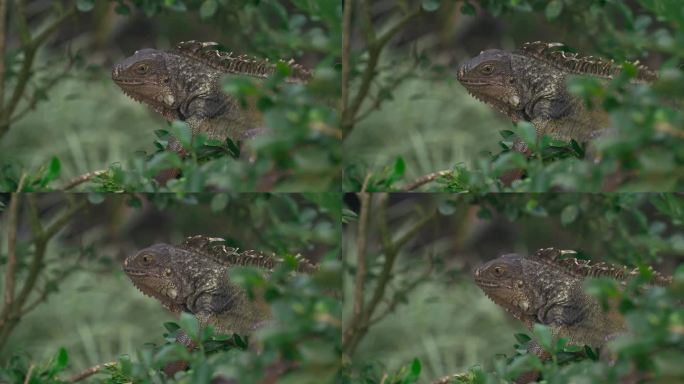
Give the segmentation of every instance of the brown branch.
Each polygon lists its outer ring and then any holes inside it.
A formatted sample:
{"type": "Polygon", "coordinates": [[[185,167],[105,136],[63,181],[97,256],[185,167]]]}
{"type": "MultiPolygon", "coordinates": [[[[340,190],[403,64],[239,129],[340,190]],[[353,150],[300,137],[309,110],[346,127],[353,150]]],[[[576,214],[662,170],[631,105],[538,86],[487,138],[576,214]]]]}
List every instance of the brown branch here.
{"type": "Polygon", "coordinates": [[[7,265],[5,273],[5,293],[4,302],[6,307],[11,307],[13,303],[15,282],[16,252],[16,242],[18,222],[18,211],[21,194],[17,193],[22,190],[26,175],[22,174],[20,178],[16,193],[12,193],[10,205],[8,209],[8,252],[7,265]]]}
{"type": "Polygon", "coordinates": [[[9,129],[12,116],[21,99],[29,80],[33,75],[32,71],[33,63],[36,54],[41,45],[45,42],[50,35],[54,33],[59,26],[72,16],[75,15],[76,9],[72,6],[70,10],[62,14],[34,38],[32,38],[28,27],[27,18],[25,13],[23,1],[18,0],[16,6],[16,17],[22,43],[24,56],[21,68],[17,78],[17,82],[12,93],[10,100],[7,105],[0,105],[1,110],[0,115],[0,137],[9,129]]]}
{"type": "Polygon", "coordinates": [[[95,374],[96,374],[104,368],[114,366],[119,363],[115,362],[117,361],[113,361],[107,363],[99,364],[89,368],[73,376],[66,381],[72,383],[78,382],[87,378],[95,374]]]}
{"type": "Polygon", "coordinates": [[[441,177],[453,175],[453,170],[442,170],[440,171],[434,172],[420,177],[413,182],[402,188],[401,190],[406,192],[414,190],[441,177]]]}
{"type": "Polygon", "coordinates": [[[342,3],[344,8],[343,15],[343,20],[342,51],[341,98],[340,116],[347,110],[349,99],[349,86],[350,64],[351,16],[352,16],[353,0],[347,0],[342,3]]]}
{"type": "MultiPolygon", "coordinates": [[[[42,92],[45,93],[55,86],[58,82],[64,79],[75,63],[76,59],[69,53],[69,60],[62,71],[57,75],[48,80],[42,88],[42,92]]],[[[21,110],[9,118],[9,125],[19,120],[26,114],[33,109],[34,109],[40,99],[37,92],[34,91],[33,95],[32,95],[30,100],[21,110]]]]}
{"type": "Polygon", "coordinates": [[[19,293],[15,298],[11,307],[4,307],[0,317],[2,321],[2,327],[0,327],[0,348],[1,350],[8,338],[11,331],[18,323],[30,295],[34,289],[39,276],[44,268],[44,261],[48,243],[52,237],[58,233],[73,217],[76,213],[87,205],[86,199],[77,203],[73,203],[52,223],[44,228],[40,222],[36,201],[36,195],[32,194],[26,194],[29,210],[29,214],[33,235],[34,252],[32,261],[30,263],[28,275],[19,293]]]}
{"type": "Polygon", "coordinates": [[[398,254],[398,250],[404,245],[426,224],[434,218],[436,211],[432,211],[431,213],[426,215],[412,226],[409,230],[392,243],[391,248],[382,250],[386,253],[385,257],[386,259],[379,277],[377,285],[370,302],[367,307],[366,321],[370,320],[378,304],[381,300],[383,298],[386,287],[391,277],[391,273],[398,254]]]}
{"type": "Polygon", "coordinates": [[[353,317],[360,318],[363,311],[364,297],[364,288],[366,273],[367,233],[371,194],[364,192],[358,194],[361,204],[359,218],[359,222],[357,234],[357,257],[355,283],[353,311],[353,317]]]}
{"type": "Polygon", "coordinates": [[[368,60],[362,76],[361,83],[358,91],[354,97],[349,108],[343,111],[342,120],[342,129],[345,136],[349,134],[353,128],[355,118],[359,110],[366,98],[370,89],[373,79],[376,75],[376,68],[382,51],[386,44],[414,18],[420,15],[423,9],[420,6],[403,16],[398,22],[379,37],[376,37],[371,23],[370,8],[367,1],[362,1],[362,24],[368,26],[364,28],[368,53],[368,60]]]}
{"type": "Polygon", "coordinates": [[[88,181],[93,178],[103,175],[107,174],[108,170],[96,170],[76,177],[72,179],[64,185],[61,189],[62,191],[66,191],[71,189],[83,183],[88,181]]]}
{"type": "Polygon", "coordinates": [[[28,384],[29,383],[32,376],[33,371],[35,367],[34,364],[31,364],[27,372],[24,382],[24,384],[28,384]]]}
{"type": "Polygon", "coordinates": [[[0,62],[0,110],[4,104],[5,80],[5,63],[4,59],[5,55],[6,37],[6,20],[7,4],[7,0],[1,0],[0,3],[0,58],[4,58],[0,62]]]}
{"type": "MultiPolygon", "coordinates": [[[[383,251],[385,259],[371,298],[359,316],[353,316],[349,323],[349,327],[343,336],[342,348],[345,355],[350,356],[352,355],[367,332],[377,308],[383,297],[393,275],[392,273],[397,256],[401,247],[417,234],[420,229],[435,217],[437,211],[434,208],[430,213],[425,215],[419,220],[408,230],[396,240],[383,245],[383,251]]],[[[378,218],[382,221],[387,221],[386,210],[381,210],[385,215],[378,218]]],[[[383,204],[386,200],[380,199],[383,204]]]]}

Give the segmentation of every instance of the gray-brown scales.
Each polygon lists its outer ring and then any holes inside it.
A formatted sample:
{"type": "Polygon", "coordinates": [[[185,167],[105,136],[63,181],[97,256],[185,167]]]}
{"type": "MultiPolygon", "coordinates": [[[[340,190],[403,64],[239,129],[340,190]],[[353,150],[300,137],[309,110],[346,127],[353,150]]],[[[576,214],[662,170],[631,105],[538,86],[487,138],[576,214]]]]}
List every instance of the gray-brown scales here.
{"type": "MultiPolygon", "coordinates": [[[[245,290],[230,281],[228,275],[230,268],[238,266],[247,266],[260,268],[267,272],[283,261],[278,258],[250,250],[242,251],[226,246],[223,239],[198,235],[187,238],[181,245],[156,244],[141,250],[125,259],[123,269],[136,287],[143,293],[158,300],[163,306],[177,314],[183,311],[194,314],[198,319],[201,326],[212,325],[219,333],[228,333],[249,334],[270,318],[268,306],[261,299],[250,300],[245,290]]],[[[317,268],[304,259],[299,258],[297,272],[312,273],[317,268]]]]}
{"type": "MultiPolygon", "coordinates": [[[[471,95],[508,116],[513,122],[526,121],[533,123],[538,136],[546,134],[555,139],[567,141],[573,139],[579,142],[586,142],[600,135],[602,131],[609,127],[609,119],[607,113],[600,107],[588,108],[582,99],[569,93],[566,84],[568,77],[572,75],[587,75],[608,81],[621,72],[622,67],[613,61],[589,56],[582,56],[560,50],[562,43],[546,43],[537,41],[525,43],[519,50],[510,52],[496,49],[488,50],[462,64],[458,70],[457,77],[459,81],[471,95]]],[[[657,74],[637,62],[632,63],[637,67],[637,74],[632,80],[636,83],[648,83],[657,79],[657,74]]]]}
{"type": "MultiPolygon", "coordinates": [[[[227,137],[235,142],[248,138],[261,131],[261,117],[252,102],[243,109],[237,99],[222,90],[221,80],[226,76],[244,76],[266,79],[275,73],[276,65],[266,60],[257,59],[246,56],[235,56],[231,53],[217,50],[218,43],[208,42],[187,41],[179,43],[173,50],[142,49],[118,63],[112,68],[112,79],[122,89],[124,93],[139,102],[146,104],[169,121],[181,120],[188,124],[194,134],[203,133],[209,139],[224,141],[227,137]]],[[[290,68],[290,75],[285,81],[292,82],[306,82],[311,76],[312,72],[290,60],[281,62],[290,68]]],[[[168,145],[171,150],[182,152],[180,144],[172,140],[168,145]]]]}
{"type": "MultiPolygon", "coordinates": [[[[474,273],[475,282],[489,298],[523,323],[530,331],[535,323],[543,324],[549,326],[554,336],[566,338],[570,344],[600,347],[616,336],[625,331],[625,323],[622,315],[613,304],[605,311],[598,300],[584,291],[583,284],[586,279],[592,277],[604,277],[616,280],[622,285],[639,274],[638,269],[630,269],[602,263],[592,263],[574,258],[576,253],[572,251],[548,248],[537,251],[534,255],[526,257],[516,254],[503,255],[477,268],[474,273]]],[[[664,286],[671,283],[671,279],[653,271],[650,284],[664,286]]]]}

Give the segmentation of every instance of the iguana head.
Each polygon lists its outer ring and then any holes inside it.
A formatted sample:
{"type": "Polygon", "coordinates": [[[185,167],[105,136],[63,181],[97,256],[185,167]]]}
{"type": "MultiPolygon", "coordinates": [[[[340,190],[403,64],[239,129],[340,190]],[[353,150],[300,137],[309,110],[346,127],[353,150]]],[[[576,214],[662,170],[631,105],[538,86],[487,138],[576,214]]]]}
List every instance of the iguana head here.
{"type": "Polygon", "coordinates": [[[490,299],[520,320],[524,321],[531,313],[531,302],[528,297],[526,290],[523,274],[523,258],[516,254],[508,254],[488,262],[475,270],[474,277],[476,283],[490,299]]]}
{"type": "Polygon", "coordinates": [[[470,94],[479,100],[501,111],[516,121],[522,119],[521,113],[524,108],[522,101],[522,93],[512,69],[510,53],[500,50],[493,49],[484,51],[477,56],[462,64],[458,69],[457,78],[470,94]]]}
{"type": "Polygon", "coordinates": [[[143,49],[138,51],[133,55],[116,64],[112,70],[112,79],[126,94],[135,100],[149,105],[161,114],[170,119],[177,119],[176,112],[180,105],[181,98],[174,86],[173,75],[168,69],[166,60],[168,56],[165,52],[154,49],[143,49]]]}
{"type": "Polygon", "coordinates": [[[180,254],[177,248],[166,244],[156,244],[142,250],[124,260],[124,271],[138,289],[146,295],[153,297],[160,301],[167,307],[182,306],[189,294],[184,278],[181,274],[181,269],[192,256],[180,254]]]}

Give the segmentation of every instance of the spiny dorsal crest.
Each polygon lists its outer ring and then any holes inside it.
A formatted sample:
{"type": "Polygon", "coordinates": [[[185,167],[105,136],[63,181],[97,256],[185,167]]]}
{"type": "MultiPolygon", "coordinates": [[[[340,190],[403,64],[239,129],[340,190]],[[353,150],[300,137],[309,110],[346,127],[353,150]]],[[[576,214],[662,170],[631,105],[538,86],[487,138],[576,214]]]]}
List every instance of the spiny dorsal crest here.
{"type": "MultiPolygon", "coordinates": [[[[588,260],[576,259],[577,252],[570,250],[561,250],[553,248],[545,248],[539,250],[534,254],[533,258],[543,263],[553,267],[560,268],[573,276],[582,278],[587,277],[605,277],[614,279],[621,282],[625,282],[639,275],[640,273],[638,268],[632,269],[623,266],[621,267],[602,262],[596,263],[592,263],[588,260]]],[[[652,274],[651,284],[660,285],[667,285],[671,283],[671,278],[662,275],[649,267],[652,274]]]]}
{"type": "MultiPolygon", "coordinates": [[[[591,56],[580,56],[576,53],[567,52],[557,49],[565,45],[561,43],[548,43],[537,41],[524,43],[520,51],[524,55],[529,56],[549,64],[559,69],[567,71],[576,74],[587,74],[611,79],[620,73],[623,68],[613,60],[607,60],[591,56]]],[[[641,64],[638,60],[632,63],[637,69],[636,81],[647,82],[652,82],[656,80],[658,76],[656,72],[641,64]]]]}
{"type": "MultiPolygon", "coordinates": [[[[272,63],[267,59],[259,59],[245,55],[233,56],[233,52],[227,52],[216,49],[219,45],[217,42],[200,42],[192,40],[178,43],[176,47],[176,51],[181,54],[202,62],[209,66],[222,72],[263,78],[267,78],[273,75],[276,70],[276,65],[272,63]]],[[[291,71],[288,80],[292,82],[305,82],[311,78],[312,72],[290,59],[289,61],[281,60],[279,62],[283,63],[289,67],[291,71]]]]}
{"type": "MultiPolygon", "coordinates": [[[[219,238],[214,238],[202,235],[196,235],[187,238],[180,247],[184,249],[189,250],[196,254],[207,258],[220,264],[227,266],[243,266],[256,267],[271,270],[283,262],[283,259],[273,255],[269,255],[253,250],[249,250],[241,251],[237,248],[229,247],[225,245],[225,239],[219,238]]],[[[297,271],[308,273],[315,271],[316,267],[300,255],[295,256],[298,262],[297,271]]]]}

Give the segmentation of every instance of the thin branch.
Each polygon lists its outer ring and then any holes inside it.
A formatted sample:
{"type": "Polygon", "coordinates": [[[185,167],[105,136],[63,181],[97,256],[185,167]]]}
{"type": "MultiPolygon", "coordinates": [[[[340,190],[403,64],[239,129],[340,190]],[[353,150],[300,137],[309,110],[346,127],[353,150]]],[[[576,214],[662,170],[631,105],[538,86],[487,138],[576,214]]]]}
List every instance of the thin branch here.
{"type": "Polygon", "coordinates": [[[76,177],[72,179],[60,189],[63,191],[67,191],[79,185],[88,181],[93,178],[103,175],[107,174],[108,170],[96,170],[76,177]]]}
{"type": "Polygon", "coordinates": [[[353,0],[347,0],[342,3],[344,8],[343,15],[342,55],[341,104],[340,116],[347,110],[349,99],[349,86],[350,64],[351,16],[352,16],[353,0]]]}
{"type": "MultiPolygon", "coordinates": [[[[423,8],[419,7],[404,15],[398,22],[379,37],[375,36],[372,26],[366,31],[366,42],[368,53],[368,60],[362,76],[361,83],[358,91],[351,102],[350,107],[346,110],[342,117],[342,129],[345,136],[353,129],[355,117],[366,98],[371,86],[373,79],[376,75],[376,68],[378,64],[381,53],[385,45],[414,18],[421,14],[423,8]]],[[[364,23],[370,23],[370,9],[366,1],[362,2],[364,23]]]]}
{"type": "Polygon", "coordinates": [[[32,76],[32,69],[35,56],[39,48],[56,29],[69,18],[75,14],[76,10],[73,6],[70,10],[62,14],[33,39],[28,28],[28,26],[23,1],[18,0],[16,6],[16,14],[24,56],[21,68],[17,78],[17,82],[11,97],[7,105],[1,105],[2,109],[0,113],[0,137],[9,129],[11,118],[22,97],[29,80],[32,76]]]}
{"type": "Polygon", "coordinates": [[[409,241],[425,225],[434,218],[436,211],[432,211],[431,213],[426,215],[417,222],[405,233],[392,243],[391,249],[384,249],[386,259],[377,283],[376,288],[367,307],[365,322],[369,321],[373,315],[378,303],[382,300],[388,283],[391,278],[394,265],[399,249],[409,241]]]}
{"type": "Polygon", "coordinates": [[[78,382],[83,380],[97,373],[103,369],[108,367],[115,366],[118,364],[115,360],[107,363],[99,364],[89,368],[73,376],[66,381],[72,383],[78,382]]]}
{"type": "MultiPolygon", "coordinates": [[[[41,226],[37,227],[39,234],[34,233],[34,240],[35,250],[34,257],[29,268],[29,274],[18,296],[17,300],[19,307],[23,306],[34,287],[40,272],[42,271],[44,264],[43,262],[48,241],[61,229],[66,225],[79,210],[85,207],[87,203],[85,200],[71,206],[56,220],[44,229],[41,226]]],[[[32,216],[36,215],[37,211],[35,198],[31,195],[28,200],[30,209],[32,216]]],[[[34,223],[39,220],[34,217],[34,223]]]]}
{"type": "Polygon", "coordinates": [[[434,172],[420,177],[413,182],[409,184],[400,190],[407,192],[414,190],[441,177],[453,175],[453,170],[442,170],[440,171],[434,172]]]}
{"type": "MultiPolygon", "coordinates": [[[[48,80],[42,88],[42,92],[46,93],[60,81],[64,79],[75,63],[76,59],[69,53],[69,60],[62,71],[57,75],[48,80]]],[[[37,92],[34,91],[33,95],[31,97],[30,101],[24,106],[22,110],[11,116],[9,120],[9,125],[17,121],[34,108],[40,99],[37,92]]]]}
{"type": "Polygon", "coordinates": [[[7,4],[7,0],[1,0],[0,3],[0,58],[4,58],[0,62],[0,110],[4,104],[5,80],[5,63],[4,59],[5,55],[6,37],[6,22],[7,4]]]}
{"type": "Polygon", "coordinates": [[[15,281],[16,255],[16,242],[18,222],[18,210],[21,196],[18,192],[22,190],[26,175],[22,173],[17,189],[18,193],[12,193],[10,205],[8,209],[8,254],[6,271],[5,276],[5,293],[4,302],[6,307],[11,307],[13,302],[15,281]]]}
{"type": "Polygon", "coordinates": [[[29,383],[32,376],[33,371],[35,367],[34,364],[31,364],[27,372],[24,382],[24,384],[28,384],[29,383]]]}
{"type": "Polygon", "coordinates": [[[364,288],[366,273],[367,232],[368,228],[368,222],[370,206],[370,194],[366,192],[358,193],[361,204],[359,218],[359,222],[357,234],[357,257],[355,283],[353,311],[354,318],[360,318],[363,312],[364,296],[364,288]]]}

